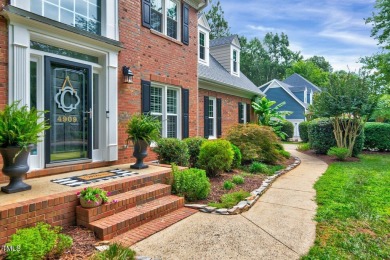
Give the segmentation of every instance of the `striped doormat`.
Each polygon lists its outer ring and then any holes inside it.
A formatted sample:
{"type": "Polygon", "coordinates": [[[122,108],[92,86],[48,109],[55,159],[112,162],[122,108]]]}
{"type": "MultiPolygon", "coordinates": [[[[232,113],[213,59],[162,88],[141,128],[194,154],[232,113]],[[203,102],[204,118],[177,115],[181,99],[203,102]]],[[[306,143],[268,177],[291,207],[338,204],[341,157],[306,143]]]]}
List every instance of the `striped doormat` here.
{"type": "Polygon", "coordinates": [[[100,182],[102,181],[120,178],[126,177],[139,174],[139,173],[127,170],[119,169],[115,169],[113,170],[105,171],[77,176],[51,180],[51,182],[72,187],[76,187],[82,185],[100,182]]]}

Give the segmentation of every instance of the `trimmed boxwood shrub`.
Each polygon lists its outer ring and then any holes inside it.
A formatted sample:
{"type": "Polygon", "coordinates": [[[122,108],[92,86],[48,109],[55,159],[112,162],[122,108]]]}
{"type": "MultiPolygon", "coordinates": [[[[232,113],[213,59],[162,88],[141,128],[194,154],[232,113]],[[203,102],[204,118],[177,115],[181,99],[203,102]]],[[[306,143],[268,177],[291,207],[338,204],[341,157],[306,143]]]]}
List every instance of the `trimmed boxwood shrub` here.
{"type": "Polygon", "coordinates": [[[175,163],[175,164],[183,166],[188,166],[190,157],[187,144],[184,142],[175,138],[163,138],[157,141],[157,146],[152,150],[157,153],[160,163],[167,164],[175,163]]]}
{"type": "Polygon", "coordinates": [[[377,149],[380,151],[386,151],[390,150],[390,124],[386,123],[377,123],[371,122],[365,124],[365,138],[364,147],[368,149],[377,149]]]}
{"type": "Polygon", "coordinates": [[[204,199],[209,195],[210,189],[210,183],[205,171],[200,169],[192,168],[183,170],[179,170],[177,166],[173,165],[172,169],[173,173],[173,177],[172,192],[177,195],[182,196],[188,201],[192,201],[204,199]]]}
{"type": "Polygon", "coordinates": [[[293,138],[294,132],[294,124],[289,121],[286,120],[281,122],[280,121],[281,129],[279,129],[287,135],[285,138],[282,138],[283,141],[285,141],[289,138],[293,138]]]}
{"type": "Polygon", "coordinates": [[[233,144],[231,144],[232,149],[234,153],[233,161],[231,167],[233,169],[235,169],[239,167],[240,165],[241,167],[242,156],[241,152],[239,148],[233,144]]]}
{"type": "Polygon", "coordinates": [[[238,124],[230,129],[227,134],[227,140],[228,140],[239,148],[241,152],[242,156],[242,160],[245,162],[257,161],[261,161],[272,164],[276,162],[280,157],[275,146],[275,144],[279,142],[277,137],[271,128],[266,126],[260,126],[256,124],[238,124]]]}
{"type": "Polygon", "coordinates": [[[206,170],[207,176],[216,176],[225,171],[230,170],[233,160],[234,154],[233,150],[229,141],[220,139],[218,140],[212,140],[204,142],[201,147],[199,157],[198,164],[200,168],[206,170]]]}
{"type": "MultiPolygon", "coordinates": [[[[337,146],[333,131],[333,127],[332,122],[330,118],[319,118],[309,122],[308,128],[309,142],[311,147],[316,153],[321,154],[327,154],[328,150],[332,147],[337,146]]],[[[352,154],[352,156],[356,156],[361,153],[363,147],[364,141],[364,131],[359,137],[357,137],[352,154]]]]}
{"type": "Polygon", "coordinates": [[[307,143],[309,142],[308,130],[308,126],[310,122],[306,121],[305,122],[301,122],[299,125],[299,131],[300,137],[302,141],[302,142],[307,143]]]}
{"type": "Polygon", "coordinates": [[[197,163],[201,145],[206,141],[206,139],[202,137],[190,137],[192,138],[187,138],[183,140],[187,145],[188,146],[189,154],[189,162],[191,167],[197,167],[197,163]]]}

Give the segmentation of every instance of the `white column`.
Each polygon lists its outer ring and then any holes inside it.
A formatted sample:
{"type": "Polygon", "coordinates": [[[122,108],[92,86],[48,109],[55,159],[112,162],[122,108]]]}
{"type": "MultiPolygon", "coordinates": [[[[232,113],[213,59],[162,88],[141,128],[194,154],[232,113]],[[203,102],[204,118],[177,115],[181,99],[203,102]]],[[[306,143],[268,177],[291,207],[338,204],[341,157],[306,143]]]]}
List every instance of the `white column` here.
{"type": "Polygon", "coordinates": [[[107,86],[106,90],[107,96],[107,111],[109,111],[107,121],[107,161],[113,161],[118,160],[118,84],[117,71],[118,61],[118,57],[117,53],[109,53],[108,57],[107,86]]]}
{"type": "Polygon", "coordinates": [[[9,36],[10,34],[9,41],[9,58],[10,62],[9,67],[9,103],[19,100],[21,101],[21,105],[30,105],[30,87],[29,80],[30,76],[29,49],[30,37],[27,29],[19,26],[13,25],[9,25],[9,36]]]}

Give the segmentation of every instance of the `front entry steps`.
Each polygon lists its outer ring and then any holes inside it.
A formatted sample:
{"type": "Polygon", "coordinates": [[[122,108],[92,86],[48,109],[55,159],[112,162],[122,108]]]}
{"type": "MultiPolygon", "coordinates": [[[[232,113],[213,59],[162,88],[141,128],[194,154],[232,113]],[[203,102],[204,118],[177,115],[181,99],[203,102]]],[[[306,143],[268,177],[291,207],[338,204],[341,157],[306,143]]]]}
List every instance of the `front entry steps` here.
{"type": "Polygon", "coordinates": [[[171,195],[171,186],[163,184],[158,183],[115,195],[109,198],[118,202],[114,203],[104,204],[98,207],[89,209],[79,206],[76,208],[77,224],[86,227],[94,232],[97,237],[102,240],[110,240],[120,235],[117,239],[121,240],[128,245],[132,241],[139,241],[197,212],[196,210],[184,208],[184,198],[171,195]]]}

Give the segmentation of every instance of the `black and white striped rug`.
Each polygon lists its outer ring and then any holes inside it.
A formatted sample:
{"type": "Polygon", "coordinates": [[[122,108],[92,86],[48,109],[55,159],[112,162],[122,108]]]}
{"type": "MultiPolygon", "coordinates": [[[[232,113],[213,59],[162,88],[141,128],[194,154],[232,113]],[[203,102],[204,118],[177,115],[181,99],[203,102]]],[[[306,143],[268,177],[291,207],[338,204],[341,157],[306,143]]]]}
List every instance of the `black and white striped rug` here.
{"type": "Polygon", "coordinates": [[[51,182],[72,187],[76,187],[82,185],[100,182],[102,181],[116,179],[130,176],[139,174],[139,173],[128,170],[119,169],[115,169],[113,170],[105,171],[77,176],[51,180],[51,182]]]}

